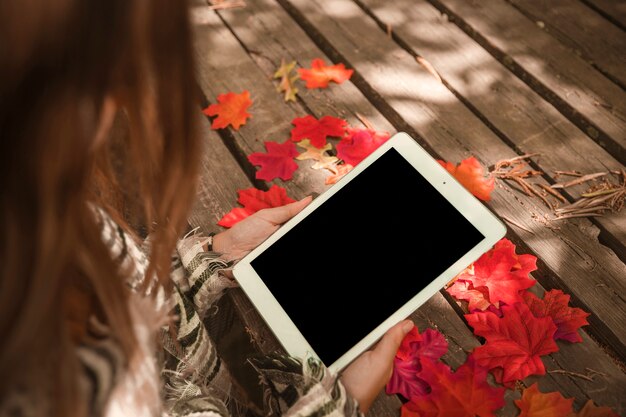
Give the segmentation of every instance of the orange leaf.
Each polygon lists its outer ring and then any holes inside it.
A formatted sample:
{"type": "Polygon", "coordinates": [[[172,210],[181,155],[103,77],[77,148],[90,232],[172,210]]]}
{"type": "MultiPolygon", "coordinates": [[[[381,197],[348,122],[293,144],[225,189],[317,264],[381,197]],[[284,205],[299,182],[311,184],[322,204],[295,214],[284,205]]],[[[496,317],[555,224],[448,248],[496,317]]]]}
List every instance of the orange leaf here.
{"type": "Polygon", "coordinates": [[[539,391],[537,382],[523,391],[521,400],[515,400],[515,403],[521,411],[518,417],[568,417],[572,411],[573,398],[565,399],[559,392],[543,393],[539,391]]]}
{"type": "Polygon", "coordinates": [[[312,69],[298,69],[301,78],[306,81],[306,86],[308,89],[319,88],[326,88],[331,80],[339,84],[349,79],[353,73],[353,69],[346,69],[343,63],[327,66],[322,59],[317,58],[312,61],[312,69]]]}
{"type": "Polygon", "coordinates": [[[618,417],[620,416],[608,407],[600,407],[596,406],[592,400],[588,400],[583,407],[578,413],[571,414],[569,417],[618,417]]]}
{"type": "Polygon", "coordinates": [[[483,172],[483,168],[475,157],[471,157],[464,160],[457,166],[452,163],[439,160],[438,162],[449,172],[469,191],[478,198],[484,201],[490,201],[490,195],[494,188],[494,178],[485,178],[483,172]]]}
{"type": "Polygon", "coordinates": [[[249,92],[245,90],[240,94],[236,94],[232,92],[218,95],[217,100],[219,104],[212,104],[202,111],[206,116],[219,116],[213,120],[211,127],[213,130],[224,128],[231,124],[236,131],[240,126],[246,123],[247,118],[252,116],[246,111],[252,103],[249,92]]]}

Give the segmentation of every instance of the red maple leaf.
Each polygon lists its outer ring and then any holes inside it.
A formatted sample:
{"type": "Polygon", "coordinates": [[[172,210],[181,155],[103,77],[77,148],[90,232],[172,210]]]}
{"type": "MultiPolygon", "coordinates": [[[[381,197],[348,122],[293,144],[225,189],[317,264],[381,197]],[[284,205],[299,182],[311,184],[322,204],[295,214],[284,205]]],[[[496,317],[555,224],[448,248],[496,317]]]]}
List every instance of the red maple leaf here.
{"type": "Polygon", "coordinates": [[[402,360],[396,357],[393,364],[393,372],[391,377],[386,386],[386,392],[388,395],[399,394],[405,398],[410,399],[428,394],[430,390],[429,384],[419,377],[422,368],[419,358],[406,360],[402,360]]]}
{"type": "Polygon", "coordinates": [[[282,144],[275,142],[265,142],[265,147],[268,153],[254,153],[248,156],[248,160],[254,165],[261,166],[261,169],[256,172],[256,178],[269,181],[279,177],[283,180],[288,180],[292,178],[293,172],[299,167],[293,159],[299,154],[294,144],[290,140],[282,144]]]}
{"type": "Polygon", "coordinates": [[[238,190],[238,198],[237,202],[244,207],[233,208],[230,212],[223,216],[217,224],[224,227],[231,227],[235,224],[254,213],[262,209],[281,206],[297,201],[287,196],[286,189],[276,185],[272,185],[268,191],[264,191],[254,188],[255,187],[242,190],[238,190]]]}
{"type": "Polygon", "coordinates": [[[298,142],[304,139],[309,139],[311,144],[317,148],[323,148],[326,144],[326,139],[328,136],[341,137],[344,135],[347,123],[345,120],[329,116],[325,116],[318,120],[310,115],[293,119],[292,123],[295,127],[291,131],[291,141],[298,142]]]}
{"type": "Polygon", "coordinates": [[[306,86],[308,89],[319,88],[324,88],[328,87],[329,82],[333,81],[339,84],[349,79],[353,73],[353,69],[346,69],[343,63],[327,66],[322,59],[316,58],[311,63],[312,69],[298,69],[298,71],[300,78],[306,81],[306,86]]]}
{"type": "Polygon", "coordinates": [[[618,417],[620,416],[608,407],[600,407],[596,406],[592,400],[588,400],[580,411],[577,413],[570,415],[570,417],[618,417]]]}
{"type": "Polygon", "coordinates": [[[471,157],[464,160],[457,166],[452,163],[439,160],[437,161],[449,172],[470,192],[479,199],[486,201],[490,201],[490,195],[494,188],[495,180],[493,177],[489,178],[485,178],[483,174],[484,170],[483,168],[475,157],[471,157]]]}
{"type": "Polygon", "coordinates": [[[485,345],[480,346],[475,349],[473,354],[478,364],[489,369],[502,368],[502,372],[494,372],[497,381],[506,383],[522,379],[530,375],[545,375],[545,369],[540,357],[559,350],[553,338],[557,328],[549,317],[541,318],[536,318],[525,303],[520,302],[512,305],[501,306],[502,318],[491,312],[478,312],[465,315],[468,324],[474,329],[474,333],[487,339],[485,345]]]}
{"type": "Polygon", "coordinates": [[[421,370],[421,360],[437,360],[447,352],[447,343],[442,334],[435,330],[431,329],[427,329],[420,335],[416,326],[404,337],[401,345],[396,354],[392,376],[386,387],[387,394],[391,394],[398,393],[408,399],[418,396],[424,395],[429,392],[429,387],[427,383],[418,376],[421,370]]]}
{"type": "Polygon", "coordinates": [[[521,399],[514,402],[521,411],[518,417],[568,417],[572,412],[572,408],[573,398],[565,399],[559,392],[543,393],[539,391],[538,384],[535,383],[523,391],[521,399]]]}
{"type": "Polygon", "coordinates": [[[382,144],[389,139],[390,135],[386,132],[379,132],[369,129],[361,129],[347,128],[346,135],[336,146],[337,152],[337,156],[348,164],[355,166],[364,159],[382,144]]]}
{"type": "Polygon", "coordinates": [[[515,254],[515,246],[510,240],[503,238],[489,251],[484,254],[473,264],[473,268],[468,268],[457,277],[457,281],[449,289],[450,293],[457,298],[475,302],[470,308],[470,312],[474,308],[482,310],[486,305],[478,293],[466,292],[475,290],[483,294],[488,293],[487,301],[499,308],[501,302],[510,304],[523,301],[521,292],[535,285],[535,280],[528,277],[529,273],[536,270],[536,257],[528,254],[519,255],[515,254]],[[472,286],[463,284],[462,281],[470,282],[472,286]]]}
{"type": "Polygon", "coordinates": [[[472,417],[476,416],[483,417],[495,417],[494,411],[504,406],[504,388],[493,388],[487,382],[487,370],[477,364],[470,355],[465,363],[458,368],[456,372],[452,373],[449,367],[439,361],[423,360],[420,376],[431,386],[431,392],[427,395],[414,398],[402,406],[401,417],[472,417]]]}
{"type": "Polygon", "coordinates": [[[418,348],[420,343],[422,340],[422,336],[419,332],[417,326],[414,326],[409,333],[405,335],[397,352],[396,353],[396,357],[402,360],[410,360],[415,356],[414,353],[418,348]]]}
{"type": "Polygon", "coordinates": [[[551,317],[557,328],[554,339],[563,339],[574,343],[583,341],[577,331],[580,327],[588,324],[586,318],[589,314],[581,309],[568,307],[570,296],[565,294],[560,290],[552,290],[545,293],[543,299],[539,299],[536,295],[527,291],[523,293],[524,300],[535,317],[551,317]]]}
{"type": "Polygon", "coordinates": [[[247,118],[252,116],[246,111],[252,103],[249,92],[245,90],[240,94],[236,94],[232,92],[218,95],[217,100],[219,104],[212,104],[203,110],[203,113],[208,116],[219,116],[213,120],[211,127],[214,129],[226,128],[230,123],[236,131],[240,126],[246,123],[247,118]]]}

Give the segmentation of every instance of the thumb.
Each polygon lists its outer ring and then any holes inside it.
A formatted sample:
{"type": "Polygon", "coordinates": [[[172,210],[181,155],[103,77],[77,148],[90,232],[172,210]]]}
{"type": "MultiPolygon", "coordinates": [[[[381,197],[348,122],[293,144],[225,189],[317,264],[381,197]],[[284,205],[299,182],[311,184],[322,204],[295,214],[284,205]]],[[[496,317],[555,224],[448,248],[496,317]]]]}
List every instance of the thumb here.
{"type": "Polygon", "coordinates": [[[285,222],[290,219],[298,213],[312,201],[312,196],[308,196],[300,200],[283,206],[266,209],[258,212],[263,218],[270,222],[274,224],[281,224],[285,222]]]}
{"type": "Polygon", "coordinates": [[[377,344],[372,353],[380,357],[390,361],[394,358],[398,349],[404,338],[415,326],[411,320],[405,320],[397,324],[387,331],[379,343],[377,344]]]}

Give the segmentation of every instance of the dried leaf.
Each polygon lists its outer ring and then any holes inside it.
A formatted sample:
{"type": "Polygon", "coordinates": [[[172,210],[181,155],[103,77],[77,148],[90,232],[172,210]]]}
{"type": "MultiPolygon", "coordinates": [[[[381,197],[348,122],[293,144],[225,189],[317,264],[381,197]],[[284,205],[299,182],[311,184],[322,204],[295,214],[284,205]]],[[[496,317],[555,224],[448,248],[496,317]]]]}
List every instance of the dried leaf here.
{"type": "Polygon", "coordinates": [[[323,148],[318,148],[312,145],[311,144],[309,139],[304,139],[297,144],[298,147],[305,149],[305,152],[299,154],[295,159],[302,160],[312,159],[317,162],[311,166],[314,169],[318,169],[329,168],[338,162],[338,157],[328,155],[326,152],[332,150],[332,146],[329,142],[323,148]]]}
{"type": "Polygon", "coordinates": [[[284,58],[281,62],[281,65],[274,74],[274,78],[279,78],[280,82],[277,88],[278,91],[284,91],[284,101],[296,101],[296,96],[299,90],[294,86],[295,82],[299,77],[296,72],[293,76],[291,73],[295,71],[296,61],[292,61],[288,63],[285,63],[284,58]]]}

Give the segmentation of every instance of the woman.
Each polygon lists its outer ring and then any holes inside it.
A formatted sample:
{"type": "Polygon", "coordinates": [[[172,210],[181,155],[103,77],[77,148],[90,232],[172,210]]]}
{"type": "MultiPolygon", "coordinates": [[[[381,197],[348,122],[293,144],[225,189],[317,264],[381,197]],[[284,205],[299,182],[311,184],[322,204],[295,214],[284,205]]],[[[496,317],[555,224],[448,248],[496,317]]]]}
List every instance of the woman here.
{"type": "MultiPolygon", "coordinates": [[[[205,313],[227,287],[234,286],[227,269],[308,203],[308,198],[284,207],[261,211],[213,239],[194,236],[179,240],[194,193],[200,149],[194,121],[199,108],[194,99],[195,88],[189,23],[184,1],[109,0],[103,3],[81,0],[0,0],[0,179],[2,190],[0,197],[0,416],[83,416],[226,415],[230,379],[203,324],[205,313]],[[137,220],[150,236],[144,244],[123,220],[122,213],[134,212],[140,206],[142,215],[137,220]],[[115,117],[126,119],[129,134],[113,141],[112,128],[115,117]]],[[[366,353],[346,369],[341,378],[335,378],[315,361],[275,356],[253,362],[271,391],[274,412],[302,415],[355,414],[365,412],[390,375],[393,355],[412,324],[404,322],[391,329],[373,351],[366,353]],[[275,378],[290,384],[274,384],[275,378]]]]}

